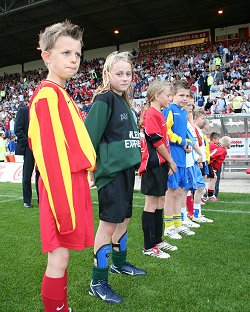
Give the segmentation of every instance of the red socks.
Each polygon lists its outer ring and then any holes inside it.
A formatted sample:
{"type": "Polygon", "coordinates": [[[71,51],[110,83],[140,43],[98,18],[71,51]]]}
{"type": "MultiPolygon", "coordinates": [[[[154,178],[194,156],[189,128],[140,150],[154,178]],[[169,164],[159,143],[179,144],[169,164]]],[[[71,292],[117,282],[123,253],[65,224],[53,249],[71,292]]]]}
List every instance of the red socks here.
{"type": "Polygon", "coordinates": [[[193,216],[194,212],[194,207],[193,196],[191,192],[191,195],[188,195],[186,201],[186,205],[188,212],[188,217],[189,217],[193,216]]]}
{"type": "Polygon", "coordinates": [[[65,275],[61,278],[51,278],[44,275],[42,283],[42,296],[44,307],[44,311],[47,312],[68,312],[67,295],[67,273],[65,270],[65,275]]]}

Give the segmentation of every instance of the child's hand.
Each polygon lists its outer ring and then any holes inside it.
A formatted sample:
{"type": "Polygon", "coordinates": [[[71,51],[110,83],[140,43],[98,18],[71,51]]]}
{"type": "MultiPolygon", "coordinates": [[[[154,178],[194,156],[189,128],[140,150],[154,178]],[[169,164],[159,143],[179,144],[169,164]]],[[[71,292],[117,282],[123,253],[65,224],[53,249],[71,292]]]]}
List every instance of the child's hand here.
{"type": "Polygon", "coordinates": [[[89,172],[89,187],[91,188],[95,187],[95,180],[94,173],[93,172],[89,172]]]}
{"type": "Polygon", "coordinates": [[[197,160],[198,165],[200,163],[202,163],[202,156],[199,156],[197,160]]]}
{"type": "Polygon", "coordinates": [[[170,162],[169,163],[170,171],[171,169],[173,174],[174,173],[176,172],[176,164],[173,160],[170,162]]]}
{"type": "Polygon", "coordinates": [[[169,169],[168,174],[168,176],[171,176],[173,173],[172,169],[169,169]]]}
{"type": "Polygon", "coordinates": [[[190,145],[186,142],[183,148],[184,149],[186,153],[190,153],[192,150],[192,146],[190,145]]]}

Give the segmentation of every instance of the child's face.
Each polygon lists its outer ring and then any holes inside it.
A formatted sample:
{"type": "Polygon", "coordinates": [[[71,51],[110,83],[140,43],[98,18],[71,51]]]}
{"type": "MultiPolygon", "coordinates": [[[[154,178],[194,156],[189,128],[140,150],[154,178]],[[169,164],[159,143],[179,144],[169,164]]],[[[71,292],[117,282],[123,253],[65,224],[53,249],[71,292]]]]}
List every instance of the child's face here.
{"type": "Polygon", "coordinates": [[[193,101],[189,101],[186,106],[185,108],[190,115],[192,113],[194,108],[194,104],[193,101]]]}
{"type": "Polygon", "coordinates": [[[219,143],[220,137],[216,137],[218,138],[215,138],[211,141],[215,144],[218,145],[219,143]]]}
{"type": "Polygon", "coordinates": [[[120,95],[122,95],[123,92],[127,91],[132,81],[132,71],[131,64],[125,61],[121,60],[114,64],[109,74],[110,79],[111,89],[116,93],[120,95]]]}
{"type": "Polygon", "coordinates": [[[60,36],[56,41],[53,48],[49,51],[42,51],[42,57],[48,67],[49,71],[48,79],[49,79],[61,85],[65,84],[66,80],[74,76],[77,72],[80,64],[81,50],[81,44],[79,40],[76,40],[68,36],[60,36]]]}
{"type": "Polygon", "coordinates": [[[201,115],[195,120],[195,124],[199,127],[203,127],[204,123],[206,118],[205,115],[201,115]]]}
{"type": "Polygon", "coordinates": [[[190,90],[186,89],[179,89],[175,95],[174,95],[173,99],[174,103],[178,104],[181,107],[185,107],[187,104],[189,100],[190,96],[190,90]]]}
{"type": "Polygon", "coordinates": [[[165,88],[161,93],[157,94],[157,98],[161,107],[168,107],[171,102],[172,102],[173,98],[173,96],[172,96],[170,88],[165,88]]]}

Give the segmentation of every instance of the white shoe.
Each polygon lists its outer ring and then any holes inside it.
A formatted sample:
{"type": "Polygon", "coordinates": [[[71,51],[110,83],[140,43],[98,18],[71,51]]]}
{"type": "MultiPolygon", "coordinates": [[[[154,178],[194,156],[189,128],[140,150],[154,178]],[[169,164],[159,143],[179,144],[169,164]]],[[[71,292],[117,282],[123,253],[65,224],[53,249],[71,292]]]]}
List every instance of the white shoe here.
{"type": "Polygon", "coordinates": [[[200,218],[202,218],[203,222],[209,223],[213,223],[214,222],[213,219],[206,218],[203,214],[200,218]]]}
{"type": "Polygon", "coordinates": [[[181,239],[182,237],[181,235],[177,233],[175,226],[172,226],[168,228],[165,228],[164,232],[164,236],[168,236],[169,238],[176,239],[181,239]]]}
{"type": "Polygon", "coordinates": [[[191,228],[198,228],[201,226],[199,224],[192,221],[188,218],[184,221],[182,221],[182,223],[183,225],[188,227],[191,228]]]}
{"type": "Polygon", "coordinates": [[[193,222],[200,223],[213,223],[213,220],[211,219],[209,219],[203,216],[201,216],[197,218],[193,217],[192,220],[193,222]]]}
{"type": "Polygon", "coordinates": [[[165,241],[160,242],[162,243],[158,243],[158,245],[157,245],[160,250],[164,252],[171,251],[176,251],[178,248],[177,247],[170,244],[165,241]]]}
{"type": "Polygon", "coordinates": [[[147,249],[143,249],[143,251],[142,251],[144,255],[146,255],[159,258],[164,259],[170,258],[170,255],[168,253],[164,252],[158,248],[158,245],[154,246],[156,247],[151,248],[146,250],[147,249]]]}
{"type": "Polygon", "coordinates": [[[183,226],[181,226],[177,228],[176,229],[177,233],[179,233],[183,235],[192,236],[190,235],[195,235],[195,232],[191,231],[188,227],[181,225],[183,226]]]}

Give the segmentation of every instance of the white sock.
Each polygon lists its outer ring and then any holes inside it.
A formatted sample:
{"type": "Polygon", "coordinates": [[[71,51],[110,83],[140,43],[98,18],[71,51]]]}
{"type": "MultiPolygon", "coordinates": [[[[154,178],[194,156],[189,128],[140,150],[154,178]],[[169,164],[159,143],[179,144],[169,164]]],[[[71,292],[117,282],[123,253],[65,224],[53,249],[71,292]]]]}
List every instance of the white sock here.
{"type": "Polygon", "coordinates": [[[185,221],[187,218],[187,211],[186,207],[182,208],[181,209],[181,217],[182,221],[185,221]]]}
{"type": "Polygon", "coordinates": [[[199,218],[200,216],[201,218],[201,204],[194,204],[194,216],[199,218]]]}

